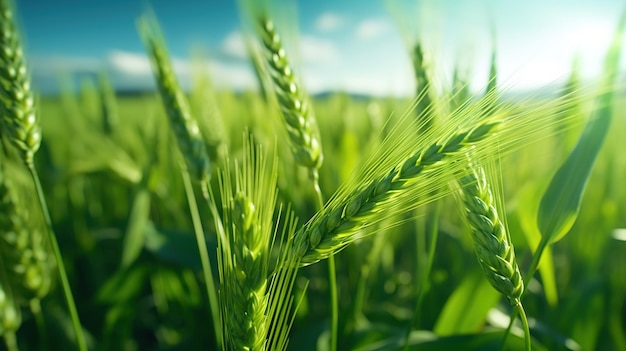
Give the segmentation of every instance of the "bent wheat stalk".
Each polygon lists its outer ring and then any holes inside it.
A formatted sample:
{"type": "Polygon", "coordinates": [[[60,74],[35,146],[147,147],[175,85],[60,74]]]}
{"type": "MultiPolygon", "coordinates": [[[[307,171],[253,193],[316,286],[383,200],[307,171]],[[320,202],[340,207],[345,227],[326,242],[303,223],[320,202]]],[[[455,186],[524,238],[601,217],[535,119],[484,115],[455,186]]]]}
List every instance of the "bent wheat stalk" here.
{"type": "MultiPolygon", "coordinates": [[[[555,116],[569,118],[559,112],[574,102],[570,97],[557,98],[549,107],[542,101],[523,101],[528,105],[523,111],[518,108],[518,102],[503,102],[493,105],[496,94],[489,94],[483,98],[469,103],[456,110],[442,124],[435,124],[432,130],[422,132],[425,121],[415,121],[412,107],[399,119],[397,124],[388,134],[380,146],[372,150],[346,181],[335,193],[322,210],[315,214],[296,234],[294,251],[302,258],[301,263],[307,265],[329,257],[360,237],[360,230],[385,219],[393,213],[406,212],[449,194],[450,190],[445,190],[448,181],[457,179],[455,172],[459,170],[468,150],[473,149],[473,157],[479,162],[496,151],[504,156],[529,143],[534,143],[546,137],[544,130],[553,128],[555,116]],[[489,142],[499,134],[497,151],[489,142]],[[493,106],[488,114],[484,112],[488,107],[493,106]]],[[[436,104],[446,103],[437,100],[436,104]]]]}
{"type": "Polygon", "coordinates": [[[410,187],[421,178],[428,176],[428,172],[445,164],[451,156],[458,155],[468,148],[484,139],[495,131],[499,125],[497,121],[480,124],[476,127],[459,132],[442,142],[436,142],[426,149],[419,150],[403,162],[392,169],[388,173],[376,178],[364,187],[355,191],[348,196],[346,201],[336,204],[332,202],[321,211],[296,233],[295,244],[295,251],[302,257],[301,264],[307,265],[328,257],[340,250],[352,240],[361,228],[394,200],[398,194],[410,187]]]}

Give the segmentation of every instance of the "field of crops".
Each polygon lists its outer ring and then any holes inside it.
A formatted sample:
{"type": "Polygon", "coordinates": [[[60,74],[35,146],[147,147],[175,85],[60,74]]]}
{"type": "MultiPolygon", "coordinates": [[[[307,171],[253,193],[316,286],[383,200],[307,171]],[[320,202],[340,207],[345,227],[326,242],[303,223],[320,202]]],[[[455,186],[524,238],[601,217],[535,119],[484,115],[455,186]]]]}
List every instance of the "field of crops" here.
{"type": "Polygon", "coordinates": [[[626,158],[621,138],[626,130],[626,106],[619,68],[623,22],[607,55],[603,74],[592,82],[581,82],[575,65],[568,83],[521,96],[500,87],[495,60],[482,92],[472,94],[459,76],[440,87],[432,83],[420,41],[408,52],[415,67],[415,98],[375,98],[336,93],[308,97],[282,46],[279,31],[264,8],[249,8],[252,23],[250,54],[259,76],[259,90],[238,92],[214,89],[211,77],[199,69],[193,76],[192,90],[183,91],[170,64],[167,47],[153,14],[144,15],[137,26],[153,68],[158,91],[132,95],[116,93],[105,74],[84,79],[78,89],[64,88],[58,96],[33,97],[9,0],[0,0],[0,99],[2,154],[0,158],[0,334],[9,350],[436,350],[626,350],[626,158]]]}

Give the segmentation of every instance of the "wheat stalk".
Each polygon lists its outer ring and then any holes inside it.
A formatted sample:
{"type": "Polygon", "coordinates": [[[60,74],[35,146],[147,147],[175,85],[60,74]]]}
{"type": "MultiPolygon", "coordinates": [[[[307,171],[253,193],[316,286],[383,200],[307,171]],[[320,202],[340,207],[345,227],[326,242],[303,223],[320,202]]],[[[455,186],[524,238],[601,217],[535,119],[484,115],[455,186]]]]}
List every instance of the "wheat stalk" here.
{"type": "Polygon", "coordinates": [[[488,106],[492,106],[498,94],[492,93],[479,100],[471,102],[456,110],[440,125],[434,125],[430,131],[424,128],[426,121],[415,121],[413,106],[399,119],[397,124],[387,135],[381,145],[372,150],[364,160],[353,172],[349,179],[338,189],[322,210],[318,211],[296,234],[294,249],[301,258],[302,265],[310,264],[329,257],[359,237],[360,230],[384,219],[393,213],[404,212],[428,203],[449,193],[446,183],[456,178],[455,170],[459,170],[466,153],[470,148],[474,149],[473,156],[476,161],[482,160],[494,151],[506,155],[525,145],[535,142],[545,137],[544,130],[553,128],[555,116],[570,118],[560,112],[574,101],[567,96],[554,100],[554,105],[548,106],[542,101],[522,101],[526,106],[524,110],[519,109],[519,102],[502,102],[491,108],[489,114],[484,113],[488,106]],[[497,151],[488,143],[496,134],[500,134],[497,151]]]}
{"type": "Polygon", "coordinates": [[[35,111],[34,99],[17,30],[15,25],[12,5],[9,0],[0,0],[0,107],[2,131],[2,138],[7,140],[20,152],[21,160],[27,167],[34,185],[39,205],[43,215],[46,227],[46,231],[56,262],[57,269],[75,334],[78,348],[82,351],[87,349],[78,314],[67,275],[63,263],[62,257],[54,231],[44,195],[34,162],[34,154],[39,148],[41,140],[41,133],[35,111]]]}
{"type": "Polygon", "coordinates": [[[189,171],[194,179],[199,182],[203,182],[207,180],[210,174],[210,162],[204,141],[197,122],[191,114],[189,106],[173,70],[167,50],[163,41],[159,34],[158,27],[155,20],[151,21],[146,17],[139,21],[139,30],[152,63],[158,89],[172,129],[179,147],[189,171]]]}
{"type": "MultiPolygon", "coordinates": [[[[318,209],[323,207],[324,201],[319,183],[319,177],[318,170],[323,162],[323,154],[316,120],[311,106],[306,95],[302,91],[297,82],[288,60],[279,35],[273,22],[265,16],[261,15],[258,22],[259,32],[265,49],[264,51],[267,64],[270,69],[270,75],[275,87],[275,92],[289,137],[291,146],[291,150],[297,163],[307,168],[315,191],[318,209]]],[[[329,278],[329,289],[331,297],[331,324],[330,351],[336,351],[338,328],[338,297],[335,262],[333,256],[328,260],[329,278]]]]}
{"type": "Polygon", "coordinates": [[[263,43],[266,62],[269,67],[276,94],[284,120],[294,157],[297,163],[312,170],[318,169],[323,164],[323,155],[316,121],[313,115],[310,104],[301,89],[290,66],[282,42],[273,22],[264,16],[260,16],[258,26],[261,39],[263,43]]]}
{"type": "Polygon", "coordinates": [[[448,163],[451,156],[458,155],[471,146],[478,143],[496,131],[499,124],[497,121],[480,124],[473,128],[458,132],[441,143],[436,142],[429,147],[418,151],[387,173],[374,179],[365,186],[355,191],[337,205],[332,202],[296,233],[295,245],[298,256],[302,257],[302,265],[310,264],[333,255],[351,241],[361,228],[375,217],[386,207],[391,206],[393,201],[400,193],[413,185],[421,178],[427,177],[430,171],[448,163]]]}
{"type": "MultiPolygon", "coordinates": [[[[219,310],[218,301],[210,259],[206,245],[203,228],[190,177],[201,185],[205,199],[209,200],[210,161],[207,153],[206,146],[197,122],[192,116],[187,101],[174,73],[164,40],[161,36],[158,23],[155,16],[146,15],[138,21],[139,31],[149,55],[163,105],[166,110],[169,121],[186,167],[181,164],[181,171],[190,212],[203,273],[218,346],[222,346],[222,334],[219,323],[219,310]]],[[[217,223],[220,218],[214,218],[217,223]]]]}
{"type": "Polygon", "coordinates": [[[17,29],[14,23],[14,14],[9,1],[5,0],[0,0],[0,103],[1,123],[3,128],[2,135],[19,150],[23,161],[30,167],[33,163],[33,158],[41,143],[41,132],[35,111],[35,102],[20,40],[17,29]]]}

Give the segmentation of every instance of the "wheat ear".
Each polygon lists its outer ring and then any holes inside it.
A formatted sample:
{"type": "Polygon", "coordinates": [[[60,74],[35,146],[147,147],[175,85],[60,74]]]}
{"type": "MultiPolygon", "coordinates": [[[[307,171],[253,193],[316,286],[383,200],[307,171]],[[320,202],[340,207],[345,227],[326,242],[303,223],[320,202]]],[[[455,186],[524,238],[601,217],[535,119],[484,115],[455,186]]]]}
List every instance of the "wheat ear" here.
{"type": "Polygon", "coordinates": [[[210,173],[210,162],[205,143],[196,120],[192,117],[189,106],[173,70],[167,50],[158,30],[158,26],[155,20],[151,22],[148,18],[142,18],[139,22],[139,30],[152,63],[158,89],[172,129],[181,152],[191,175],[198,182],[206,181],[210,173]]]}
{"type": "Polygon", "coordinates": [[[332,202],[321,211],[296,233],[295,243],[297,255],[302,258],[302,265],[310,264],[333,255],[354,239],[355,234],[367,223],[394,200],[399,194],[413,185],[421,178],[427,176],[428,172],[444,165],[451,156],[459,155],[469,147],[481,141],[494,132],[500,123],[495,121],[481,124],[473,128],[456,133],[441,143],[434,143],[428,148],[417,151],[413,155],[384,175],[376,178],[364,187],[353,192],[346,200],[335,206],[332,202]]]}
{"type": "Polygon", "coordinates": [[[0,258],[0,335],[4,338],[8,351],[17,351],[18,349],[15,333],[20,327],[22,320],[19,306],[18,305],[13,296],[12,290],[6,276],[2,262],[2,258],[0,258]]]}
{"type": "MultiPolygon", "coordinates": [[[[524,291],[524,283],[516,261],[513,246],[502,216],[498,214],[497,199],[494,195],[483,168],[479,166],[472,165],[470,160],[469,172],[460,178],[462,200],[465,208],[465,216],[469,225],[476,255],[483,271],[490,284],[499,292],[508,299],[516,314],[520,315],[525,332],[525,346],[527,351],[531,351],[531,339],[527,317],[521,302],[521,298],[524,291]]],[[[507,342],[504,336],[503,345],[507,342]]]]}
{"type": "Polygon", "coordinates": [[[517,305],[524,289],[524,285],[515,257],[513,246],[504,223],[498,212],[495,199],[482,167],[472,166],[468,174],[461,177],[460,182],[462,190],[462,197],[465,209],[465,214],[470,227],[476,253],[481,266],[490,284],[510,301],[512,305],[517,305]]]}
{"type": "Polygon", "coordinates": [[[14,14],[9,0],[0,0],[0,108],[3,137],[8,139],[19,151],[24,162],[30,167],[33,163],[33,158],[41,143],[41,132],[35,112],[35,102],[20,40],[17,29],[14,23],[14,14]]]}
{"type": "MultiPolygon", "coordinates": [[[[285,315],[291,314],[285,307],[289,297],[282,294],[290,290],[295,272],[294,267],[272,274],[270,261],[275,234],[275,227],[273,217],[277,196],[276,190],[277,162],[274,156],[269,164],[261,149],[253,146],[250,140],[244,138],[244,158],[241,168],[236,167],[234,182],[226,169],[220,177],[225,232],[223,236],[218,236],[219,264],[221,286],[220,293],[223,329],[227,346],[238,350],[272,350],[282,348],[286,335],[285,315]]],[[[284,254],[280,254],[281,260],[287,258],[284,254]]],[[[286,226],[293,228],[289,221],[286,226]]]]}
{"type": "Polygon", "coordinates": [[[434,119],[429,117],[433,112],[433,103],[431,93],[431,84],[428,75],[427,65],[424,58],[424,53],[422,48],[422,44],[419,42],[414,45],[412,57],[416,84],[416,96],[418,100],[416,107],[417,117],[423,123],[422,130],[429,130],[432,126],[434,119]]]}
{"type": "Polygon", "coordinates": [[[98,76],[98,90],[100,98],[100,110],[101,114],[103,131],[108,135],[112,135],[119,122],[117,102],[114,89],[111,84],[107,75],[105,72],[101,72],[98,76]]]}
{"type": "Polygon", "coordinates": [[[258,27],[264,47],[265,58],[270,70],[276,94],[287,130],[293,154],[297,163],[312,170],[318,169],[323,164],[323,155],[317,125],[311,109],[310,105],[300,87],[289,64],[282,42],[273,22],[261,15],[258,27]]]}
{"type": "Polygon", "coordinates": [[[22,303],[28,303],[34,299],[40,300],[50,291],[53,261],[43,232],[33,226],[33,221],[25,207],[20,205],[14,191],[14,185],[9,182],[4,172],[0,171],[0,250],[8,279],[17,300],[22,303]]]}

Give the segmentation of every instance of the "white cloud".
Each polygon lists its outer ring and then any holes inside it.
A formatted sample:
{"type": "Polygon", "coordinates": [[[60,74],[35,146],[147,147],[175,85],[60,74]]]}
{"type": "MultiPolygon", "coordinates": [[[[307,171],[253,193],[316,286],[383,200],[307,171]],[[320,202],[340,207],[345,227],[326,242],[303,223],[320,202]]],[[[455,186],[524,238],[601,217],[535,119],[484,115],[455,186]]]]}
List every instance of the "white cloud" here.
{"type": "Polygon", "coordinates": [[[335,63],[339,58],[339,53],[333,42],[315,37],[305,35],[300,38],[300,49],[303,62],[310,64],[329,63],[335,63]]]}
{"type": "MultiPolygon", "coordinates": [[[[111,70],[117,75],[124,86],[132,86],[133,82],[139,87],[146,87],[153,80],[151,67],[149,59],[145,55],[121,51],[113,51],[109,56],[109,62],[111,70]]],[[[255,88],[256,84],[256,78],[247,64],[243,63],[235,63],[215,61],[208,61],[201,64],[200,69],[205,69],[211,73],[213,80],[218,88],[241,89],[246,89],[255,88]]],[[[178,58],[172,58],[172,63],[179,80],[184,88],[188,88],[192,80],[192,75],[195,67],[189,60],[178,58]]]]}
{"type": "Polygon", "coordinates": [[[303,80],[306,91],[312,94],[331,91],[342,91],[351,93],[378,96],[391,96],[402,97],[411,96],[414,90],[411,68],[407,67],[391,67],[387,70],[382,72],[374,71],[362,71],[358,70],[351,72],[339,71],[328,71],[324,69],[311,69],[303,72],[303,80]]]}
{"type": "Polygon", "coordinates": [[[123,74],[134,75],[148,75],[152,73],[149,58],[144,54],[139,54],[115,50],[108,55],[108,63],[113,70],[123,74]]]}
{"type": "Polygon", "coordinates": [[[356,33],[357,38],[362,39],[370,39],[382,36],[390,31],[391,27],[390,23],[386,19],[380,18],[376,18],[372,19],[367,19],[363,21],[357,26],[356,33]]]}
{"type": "Polygon", "coordinates": [[[323,14],[317,19],[315,23],[315,27],[318,31],[323,32],[331,32],[335,31],[341,27],[344,23],[344,19],[339,15],[331,12],[328,12],[323,14]]]}
{"type": "MultiPolygon", "coordinates": [[[[144,54],[115,50],[108,55],[108,62],[111,69],[119,73],[138,76],[147,75],[152,75],[152,70],[149,58],[144,54]]],[[[174,57],[170,58],[175,72],[179,75],[188,75],[191,70],[191,64],[186,60],[174,57]]]]}
{"type": "Polygon", "coordinates": [[[248,54],[246,46],[243,35],[238,31],[233,31],[225,38],[221,45],[221,50],[225,53],[231,56],[238,58],[247,58],[248,54]]]}

